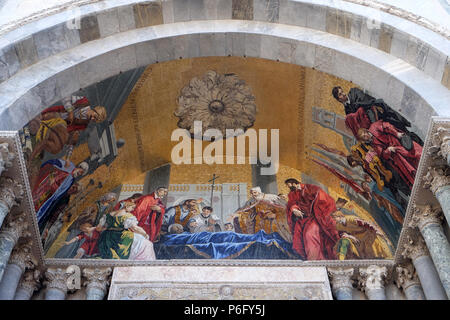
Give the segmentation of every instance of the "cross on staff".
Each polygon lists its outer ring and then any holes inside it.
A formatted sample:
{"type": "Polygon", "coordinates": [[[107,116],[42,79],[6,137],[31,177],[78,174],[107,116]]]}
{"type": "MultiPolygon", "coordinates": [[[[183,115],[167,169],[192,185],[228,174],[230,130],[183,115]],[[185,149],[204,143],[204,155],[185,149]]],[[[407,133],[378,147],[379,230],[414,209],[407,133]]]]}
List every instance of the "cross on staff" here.
{"type": "Polygon", "coordinates": [[[216,176],[214,172],[212,179],[211,179],[207,182],[212,182],[211,194],[210,205],[212,208],[213,198],[214,187],[215,185],[215,180],[219,178],[219,176],[216,176]]]}

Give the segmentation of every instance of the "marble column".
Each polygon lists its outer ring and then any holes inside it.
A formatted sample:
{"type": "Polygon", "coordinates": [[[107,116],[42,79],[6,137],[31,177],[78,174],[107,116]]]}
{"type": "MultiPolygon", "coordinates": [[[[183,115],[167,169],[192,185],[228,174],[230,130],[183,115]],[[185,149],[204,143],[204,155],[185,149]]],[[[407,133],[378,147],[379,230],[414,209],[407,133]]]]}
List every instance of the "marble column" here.
{"type": "Polygon", "coordinates": [[[11,178],[7,177],[0,177],[0,227],[1,227],[5,218],[8,214],[13,206],[17,205],[21,200],[23,196],[23,189],[21,185],[16,182],[11,178]]]}
{"type": "Polygon", "coordinates": [[[447,300],[447,296],[432,260],[424,240],[419,234],[415,234],[411,231],[412,235],[407,235],[407,239],[402,252],[403,257],[411,259],[416,270],[425,296],[429,300],[447,300]]]}
{"type": "Polygon", "coordinates": [[[337,300],[353,300],[352,296],[353,289],[351,277],[353,276],[354,272],[354,268],[328,268],[328,272],[330,279],[333,294],[337,300]]]}
{"type": "Polygon", "coordinates": [[[5,171],[12,166],[13,161],[15,157],[14,153],[10,152],[9,149],[9,144],[5,142],[4,143],[0,143],[0,176],[5,171]]]}
{"type": "Polygon", "coordinates": [[[448,166],[450,166],[450,129],[442,127],[439,127],[433,135],[432,134],[431,140],[432,146],[428,149],[430,154],[435,157],[441,157],[444,159],[448,166]]]}
{"type": "Polygon", "coordinates": [[[14,300],[30,300],[34,292],[35,291],[39,289],[40,285],[40,271],[38,270],[29,270],[24,273],[24,274],[17,288],[15,295],[14,300]]]}
{"type": "Polygon", "coordinates": [[[431,190],[439,202],[447,222],[450,226],[450,167],[429,167],[427,174],[423,178],[424,184],[424,188],[427,188],[431,190]]]}
{"type": "Polygon", "coordinates": [[[45,273],[46,280],[45,283],[46,285],[45,300],[65,300],[68,288],[67,283],[68,279],[71,274],[64,269],[60,268],[48,268],[45,273]]]}
{"type": "Polygon", "coordinates": [[[109,281],[109,276],[111,275],[112,269],[110,268],[85,268],[83,271],[83,275],[86,279],[85,286],[86,284],[86,300],[103,300],[107,292],[109,281]]]}
{"type": "Polygon", "coordinates": [[[402,289],[406,296],[407,300],[425,300],[425,296],[423,291],[416,271],[412,263],[404,265],[398,265],[396,268],[397,277],[396,282],[398,287],[402,289]]]}
{"type": "Polygon", "coordinates": [[[384,284],[384,280],[387,275],[387,268],[384,266],[380,266],[372,265],[364,268],[360,268],[359,272],[360,274],[359,281],[361,286],[364,290],[369,300],[386,300],[386,296],[384,284]]]}
{"type": "Polygon", "coordinates": [[[16,292],[17,287],[22,276],[26,268],[31,268],[37,264],[35,260],[32,255],[31,248],[31,241],[20,245],[15,248],[12,253],[8,264],[6,268],[2,279],[0,282],[0,300],[13,300],[16,292]]]}
{"type": "Polygon", "coordinates": [[[409,226],[412,227],[418,227],[424,239],[442,283],[448,297],[450,297],[450,245],[442,227],[443,214],[440,208],[433,208],[429,205],[424,206],[414,206],[414,213],[409,226]]]}
{"type": "Polygon", "coordinates": [[[29,227],[25,220],[24,213],[13,216],[9,215],[6,224],[0,232],[0,281],[2,280],[4,272],[10,258],[11,253],[16,244],[18,240],[21,236],[26,236],[31,235],[25,230],[29,227]]]}

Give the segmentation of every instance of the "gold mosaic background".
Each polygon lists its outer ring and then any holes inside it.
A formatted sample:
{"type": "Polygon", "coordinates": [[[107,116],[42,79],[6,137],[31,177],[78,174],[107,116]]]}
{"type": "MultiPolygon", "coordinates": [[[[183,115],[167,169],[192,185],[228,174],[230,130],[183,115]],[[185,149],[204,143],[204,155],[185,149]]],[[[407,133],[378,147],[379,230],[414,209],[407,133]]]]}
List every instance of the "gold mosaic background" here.
{"type": "MultiPolygon", "coordinates": [[[[202,77],[209,69],[221,73],[235,73],[250,86],[256,99],[257,114],[253,129],[280,129],[280,169],[277,176],[279,193],[289,193],[283,181],[291,176],[301,180],[301,172],[305,173],[315,180],[328,186],[330,194],[335,200],[339,197],[348,199],[340,186],[340,180],[325,169],[306,159],[307,154],[311,152],[308,146],[314,143],[323,143],[330,147],[346,151],[341,136],[312,122],[311,112],[313,106],[327,109],[338,114],[345,115],[343,107],[331,96],[331,89],[338,84],[346,91],[355,86],[352,83],[309,68],[261,59],[233,57],[206,57],[202,58],[175,60],[148,66],[125,103],[114,123],[117,138],[122,138],[127,142],[119,151],[119,155],[109,167],[101,166],[94,174],[83,179],[81,183],[85,184],[92,178],[103,183],[104,187],[96,190],[87,196],[85,201],[76,209],[79,213],[103,194],[122,184],[144,184],[146,171],[169,162],[172,148],[179,142],[170,142],[171,132],[177,128],[178,118],[174,116],[176,102],[182,88],[194,77],[202,77]]],[[[246,182],[249,189],[252,185],[251,165],[227,165],[173,165],[171,171],[170,184],[195,183],[207,183],[214,172],[222,178],[217,183],[229,183],[246,182]]],[[[75,149],[71,159],[76,163],[90,155],[86,144],[75,149]]],[[[363,218],[374,222],[372,217],[351,201],[346,207],[352,209],[363,218]]],[[[64,229],[46,256],[52,257],[67,235],[64,229]]]]}

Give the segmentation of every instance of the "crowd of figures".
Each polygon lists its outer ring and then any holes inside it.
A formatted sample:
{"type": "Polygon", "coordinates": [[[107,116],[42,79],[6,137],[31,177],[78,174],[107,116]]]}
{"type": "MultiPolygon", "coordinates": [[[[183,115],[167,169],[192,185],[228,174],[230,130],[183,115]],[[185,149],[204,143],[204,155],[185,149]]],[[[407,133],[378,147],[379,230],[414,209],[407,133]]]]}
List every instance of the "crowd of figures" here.
{"type": "Polygon", "coordinates": [[[107,193],[92,206],[87,207],[79,216],[69,222],[66,238],[54,257],[59,258],[86,258],[148,260],[159,258],[236,258],[271,259],[278,258],[314,260],[385,258],[391,256],[390,242],[376,224],[358,217],[355,213],[344,208],[347,200],[340,198],[336,201],[319,187],[311,184],[303,184],[292,178],[285,181],[291,192],[287,195],[264,194],[258,186],[251,189],[249,200],[223,221],[213,213],[213,208],[204,204],[204,199],[187,199],[176,205],[166,209],[164,204],[168,191],[164,186],[147,195],[137,194],[118,202],[116,193],[107,193]]]}
{"type": "Polygon", "coordinates": [[[303,184],[293,178],[286,180],[286,186],[291,190],[288,195],[263,194],[259,187],[252,188],[249,199],[244,206],[226,214],[227,221],[222,221],[202,199],[188,199],[166,209],[164,199],[167,195],[167,188],[162,186],[149,195],[137,194],[119,202],[117,193],[108,193],[79,213],[78,206],[87,195],[103,185],[92,179],[84,186],[78,181],[89,173],[89,164],[84,161],[76,165],[69,160],[81,132],[91,123],[95,124],[106,120],[105,107],[91,107],[86,97],[72,97],[63,101],[63,105],[47,108],[21,131],[22,142],[28,164],[33,199],[45,253],[52,249],[52,258],[91,258],[145,260],[179,258],[248,258],[261,259],[290,258],[308,260],[385,258],[391,256],[399,234],[405,212],[405,196],[410,194],[422,149],[422,140],[407,128],[412,124],[380,100],[376,100],[355,87],[346,95],[340,87],[334,87],[332,95],[345,106],[345,123],[357,141],[346,153],[316,142],[314,151],[327,157],[331,163],[317,157],[310,159],[330,171],[357,194],[366,200],[369,205],[365,210],[371,214],[375,222],[370,221],[345,208],[348,201],[342,198],[335,200],[323,189],[313,184],[303,184]],[[54,156],[44,161],[49,154],[54,156]]]}
{"type": "Polygon", "coordinates": [[[317,142],[310,148],[328,160],[316,156],[310,159],[336,176],[355,194],[360,195],[360,201],[353,199],[367,210],[375,219],[378,225],[386,232],[389,239],[393,244],[397,243],[409,198],[422,152],[423,142],[417,134],[410,131],[411,123],[401,115],[390,107],[381,99],[376,99],[357,88],[353,88],[346,94],[341,87],[333,87],[332,92],[333,97],[345,107],[345,125],[357,142],[344,152],[317,142]],[[368,203],[365,207],[363,202],[368,203]]]}

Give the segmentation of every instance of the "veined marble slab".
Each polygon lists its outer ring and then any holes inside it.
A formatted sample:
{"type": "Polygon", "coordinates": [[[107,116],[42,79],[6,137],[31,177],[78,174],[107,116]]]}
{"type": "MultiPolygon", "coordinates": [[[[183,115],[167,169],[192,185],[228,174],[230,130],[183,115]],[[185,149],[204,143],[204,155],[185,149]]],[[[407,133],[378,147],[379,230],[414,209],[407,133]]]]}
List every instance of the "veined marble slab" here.
{"type": "Polygon", "coordinates": [[[108,300],[224,300],[263,300],[267,299],[280,300],[331,300],[332,296],[326,269],[325,267],[311,267],[225,266],[138,266],[114,268],[108,300]]]}

